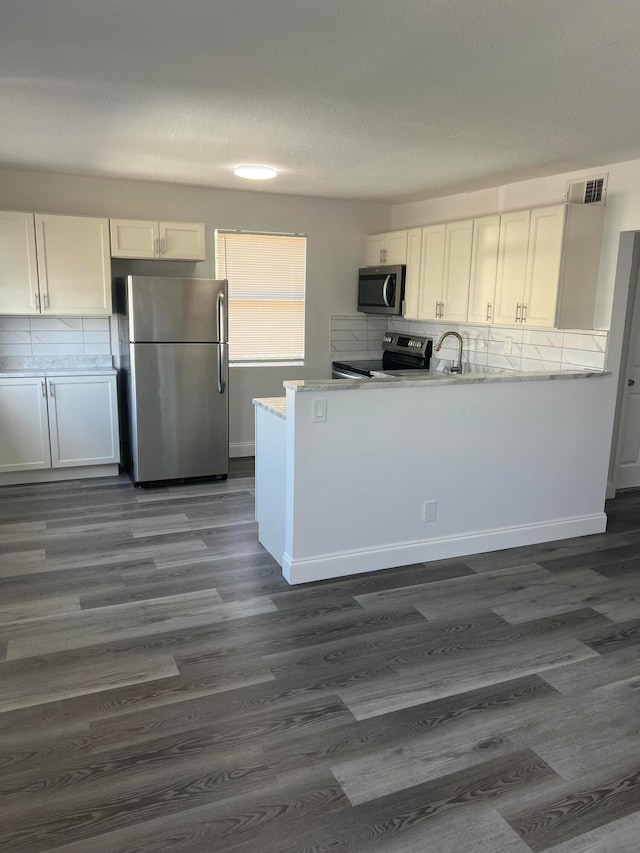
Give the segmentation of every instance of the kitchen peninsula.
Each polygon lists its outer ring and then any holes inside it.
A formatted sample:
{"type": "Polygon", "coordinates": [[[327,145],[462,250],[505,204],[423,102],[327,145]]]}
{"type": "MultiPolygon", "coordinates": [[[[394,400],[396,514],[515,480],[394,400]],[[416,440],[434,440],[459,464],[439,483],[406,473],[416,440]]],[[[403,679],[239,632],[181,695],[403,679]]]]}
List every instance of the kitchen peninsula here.
{"type": "Polygon", "coordinates": [[[285,382],[286,398],[256,400],[256,511],[260,541],[282,566],[284,577],[293,584],[602,532],[606,527],[604,508],[608,463],[609,418],[601,417],[612,376],[602,370],[552,373],[431,374],[418,377],[285,382]]]}

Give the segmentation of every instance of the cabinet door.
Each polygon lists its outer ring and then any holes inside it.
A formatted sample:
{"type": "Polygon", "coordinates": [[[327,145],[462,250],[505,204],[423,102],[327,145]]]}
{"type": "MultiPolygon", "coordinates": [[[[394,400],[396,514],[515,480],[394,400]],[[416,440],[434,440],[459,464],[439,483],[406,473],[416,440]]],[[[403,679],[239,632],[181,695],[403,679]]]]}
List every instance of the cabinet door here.
{"type": "Polygon", "coordinates": [[[470,278],[469,303],[467,319],[471,323],[481,323],[490,322],[493,313],[496,283],[498,250],[500,223],[500,215],[484,217],[474,220],[470,278]]]}
{"type": "Polygon", "coordinates": [[[501,215],[498,255],[498,264],[496,284],[495,307],[493,322],[499,324],[515,324],[521,315],[521,309],[516,307],[524,302],[530,219],[530,211],[527,210],[501,215]]]}
{"type": "Polygon", "coordinates": [[[407,231],[407,256],[405,290],[405,302],[404,317],[410,319],[417,319],[419,311],[420,266],[421,260],[422,228],[416,228],[407,231]]]}
{"type": "Polygon", "coordinates": [[[45,378],[40,376],[35,378],[12,378],[0,379],[0,472],[4,472],[51,468],[51,462],[45,378]]]}
{"type": "Polygon", "coordinates": [[[53,468],[116,463],[119,461],[119,440],[115,376],[67,376],[47,379],[50,408],[50,428],[52,464],[53,468]]]}
{"type": "Polygon", "coordinates": [[[366,262],[366,266],[377,266],[381,265],[383,257],[383,251],[385,244],[385,235],[374,235],[367,238],[366,262]]]}
{"type": "Polygon", "coordinates": [[[473,219],[447,224],[446,229],[444,278],[441,316],[448,321],[457,322],[466,322],[469,296],[469,281],[473,234],[473,219]]]}
{"type": "Polygon", "coordinates": [[[108,220],[82,217],[60,216],[35,214],[39,280],[43,313],[51,315],[72,315],[103,316],[111,314],[111,282],[108,220]]]}
{"type": "Polygon", "coordinates": [[[160,257],[166,259],[201,261],[205,260],[206,255],[205,238],[205,225],[200,223],[159,222],[160,257]]]}
{"type": "Polygon", "coordinates": [[[392,232],[386,235],[386,242],[384,260],[385,265],[391,265],[406,264],[407,260],[407,230],[392,232]]]}
{"type": "Polygon", "coordinates": [[[528,325],[554,327],[555,323],[564,237],[566,208],[565,204],[531,210],[531,214],[526,283],[524,298],[525,310],[525,321],[528,325]]]}
{"type": "Polygon", "coordinates": [[[142,259],[153,259],[159,256],[159,223],[155,221],[142,221],[110,219],[111,257],[142,259]]]}
{"type": "Polygon", "coordinates": [[[38,304],[39,300],[34,215],[30,213],[0,211],[0,313],[26,315],[39,313],[38,304]]]}
{"type": "Polygon", "coordinates": [[[440,307],[442,300],[445,254],[446,224],[423,227],[422,232],[419,315],[419,319],[436,319],[440,314],[440,307]]]}

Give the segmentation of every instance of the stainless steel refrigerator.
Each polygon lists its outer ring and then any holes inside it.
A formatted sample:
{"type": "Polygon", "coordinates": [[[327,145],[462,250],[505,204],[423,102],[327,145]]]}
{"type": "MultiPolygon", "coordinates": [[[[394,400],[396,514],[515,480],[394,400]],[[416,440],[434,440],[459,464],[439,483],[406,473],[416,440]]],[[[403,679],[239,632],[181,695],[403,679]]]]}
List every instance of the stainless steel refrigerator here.
{"type": "Polygon", "coordinates": [[[227,331],[227,282],[214,280],[136,276],[116,280],[116,303],[118,315],[120,354],[121,411],[123,416],[123,433],[129,444],[124,449],[132,479],[136,485],[191,478],[219,476],[225,478],[228,472],[228,354],[227,331]]]}

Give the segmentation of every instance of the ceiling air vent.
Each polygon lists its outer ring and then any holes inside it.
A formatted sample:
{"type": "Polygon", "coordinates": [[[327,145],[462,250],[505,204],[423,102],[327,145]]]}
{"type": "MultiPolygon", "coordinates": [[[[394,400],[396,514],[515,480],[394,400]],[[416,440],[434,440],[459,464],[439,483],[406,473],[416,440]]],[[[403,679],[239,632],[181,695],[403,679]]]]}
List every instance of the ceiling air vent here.
{"type": "Polygon", "coordinates": [[[606,192],[605,181],[605,177],[597,177],[578,182],[569,184],[566,199],[570,202],[581,204],[597,204],[604,205],[606,192]]]}

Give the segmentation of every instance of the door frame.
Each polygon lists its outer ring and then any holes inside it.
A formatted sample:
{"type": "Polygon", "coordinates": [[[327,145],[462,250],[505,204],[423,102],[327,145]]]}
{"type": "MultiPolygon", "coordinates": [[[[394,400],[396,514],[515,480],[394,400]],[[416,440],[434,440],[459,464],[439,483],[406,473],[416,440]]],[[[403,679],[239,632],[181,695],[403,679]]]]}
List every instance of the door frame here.
{"type": "MultiPolygon", "coordinates": [[[[640,311],[640,231],[621,233],[621,241],[626,236],[632,237],[633,242],[628,259],[628,292],[625,313],[617,392],[612,437],[612,444],[606,496],[609,500],[615,497],[622,444],[622,436],[623,418],[626,398],[625,394],[629,369],[629,360],[631,349],[631,334],[636,305],[640,311]]],[[[618,259],[620,264],[623,248],[621,244],[618,259]]]]}

